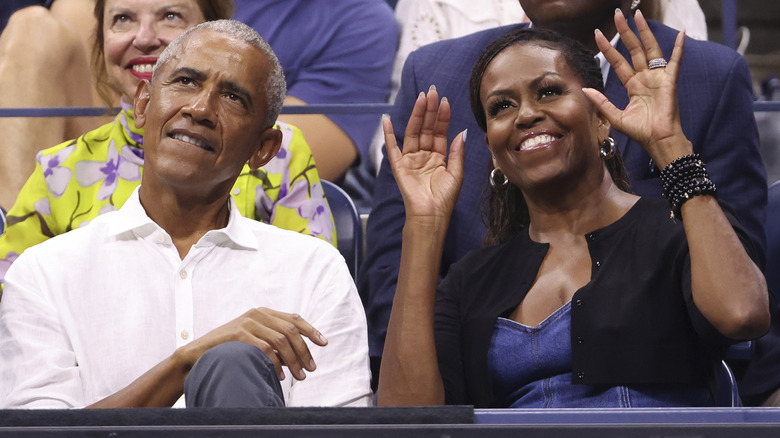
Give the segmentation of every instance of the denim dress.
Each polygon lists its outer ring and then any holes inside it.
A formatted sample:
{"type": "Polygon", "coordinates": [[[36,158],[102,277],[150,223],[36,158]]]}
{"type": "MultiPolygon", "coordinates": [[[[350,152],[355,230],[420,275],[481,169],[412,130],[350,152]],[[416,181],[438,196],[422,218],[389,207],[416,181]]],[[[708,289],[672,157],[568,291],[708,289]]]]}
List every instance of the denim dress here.
{"type": "Polygon", "coordinates": [[[534,328],[505,318],[498,318],[495,324],[488,355],[488,365],[491,375],[496,405],[515,408],[597,408],[612,407],[616,408],[639,407],[700,407],[713,405],[712,395],[708,388],[682,385],[596,386],[572,383],[571,324],[571,303],[566,303],[534,328]]]}

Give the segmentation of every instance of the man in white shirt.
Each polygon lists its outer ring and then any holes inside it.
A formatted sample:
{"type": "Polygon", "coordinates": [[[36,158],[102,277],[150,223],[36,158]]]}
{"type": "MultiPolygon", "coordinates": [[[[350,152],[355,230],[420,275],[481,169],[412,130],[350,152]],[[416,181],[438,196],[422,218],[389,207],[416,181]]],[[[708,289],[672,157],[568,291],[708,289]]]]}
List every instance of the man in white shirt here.
{"type": "Polygon", "coordinates": [[[282,69],[270,48],[250,27],[228,20],[205,23],[181,35],[160,57],[151,83],[141,82],[135,96],[136,125],[144,128],[145,167],[141,186],[119,211],[99,216],[92,223],[27,250],[8,271],[0,318],[0,405],[33,408],[172,406],[185,391],[188,406],[255,406],[259,404],[297,406],[367,406],[371,399],[365,316],[351,277],[337,250],[322,241],[243,218],[228,195],[245,162],[257,169],[276,155],[283,134],[272,128],[286,94],[282,69]]]}

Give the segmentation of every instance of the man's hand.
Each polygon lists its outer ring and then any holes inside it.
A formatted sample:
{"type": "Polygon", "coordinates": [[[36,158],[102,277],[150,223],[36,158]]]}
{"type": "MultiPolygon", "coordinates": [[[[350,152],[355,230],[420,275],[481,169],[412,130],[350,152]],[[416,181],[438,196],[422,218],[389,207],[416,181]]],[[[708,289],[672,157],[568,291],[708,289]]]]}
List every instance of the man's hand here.
{"type": "Polygon", "coordinates": [[[281,366],[286,365],[295,379],[302,380],[306,377],[304,370],[314,371],[317,367],[303,338],[305,336],[317,345],[325,346],[328,340],[317,330],[297,314],[291,314],[264,308],[254,308],[239,317],[212,331],[177,350],[175,356],[183,360],[189,370],[194,364],[208,349],[226,342],[239,341],[256,346],[264,352],[273,363],[280,380],[286,378],[281,366]]]}

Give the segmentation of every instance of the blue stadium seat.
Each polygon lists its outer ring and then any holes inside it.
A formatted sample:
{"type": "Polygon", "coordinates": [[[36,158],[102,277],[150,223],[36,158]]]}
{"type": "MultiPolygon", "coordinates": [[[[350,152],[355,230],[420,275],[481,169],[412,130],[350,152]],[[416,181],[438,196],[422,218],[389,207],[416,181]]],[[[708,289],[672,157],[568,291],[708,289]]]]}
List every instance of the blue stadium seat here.
{"type": "Polygon", "coordinates": [[[350,272],[355,280],[358,271],[358,267],[361,260],[362,243],[363,235],[362,224],[355,204],[349,196],[343,189],[328,181],[322,180],[324,193],[333,214],[337,235],[337,246],[348,266],[350,272]]]}

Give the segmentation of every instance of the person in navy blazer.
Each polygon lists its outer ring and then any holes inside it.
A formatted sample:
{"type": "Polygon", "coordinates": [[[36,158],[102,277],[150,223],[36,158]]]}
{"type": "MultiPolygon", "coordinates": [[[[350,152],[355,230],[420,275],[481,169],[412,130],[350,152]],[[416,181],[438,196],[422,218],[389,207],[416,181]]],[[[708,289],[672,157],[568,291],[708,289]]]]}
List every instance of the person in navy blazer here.
{"type": "MultiPolygon", "coordinates": [[[[710,174],[718,189],[719,199],[731,208],[751,237],[760,255],[759,265],[763,270],[766,237],[764,229],[767,194],[766,172],[759,151],[758,133],[753,111],[753,93],[750,73],[746,61],[735,51],[719,44],[687,38],[678,83],[678,98],[683,131],[707,165],[710,174]]],[[[452,110],[448,145],[464,128],[469,130],[465,151],[464,180],[447,235],[441,267],[440,277],[447,273],[450,265],[470,250],[481,246],[485,229],[481,216],[491,157],[483,136],[470,110],[468,82],[472,67],[484,48],[503,34],[528,24],[516,24],[492,29],[422,47],[409,55],[403,70],[401,87],[390,115],[398,142],[402,144],[407,121],[418,94],[434,84],[440,96],[448,97],[452,110]]],[[[374,201],[367,227],[368,252],[360,271],[358,286],[365,300],[369,329],[370,355],[375,358],[381,356],[399,269],[402,231],[405,214],[402,198],[385,155],[374,187],[374,201]]],[[[661,198],[659,172],[644,149],[620,132],[612,133],[624,158],[634,192],[638,195],[661,198]]],[[[603,22],[592,23],[585,38],[583,20],[565,23],[550,23],[549,27],[566,33],[593,48],[593,27],[604,26],[603,22]]],[[[606,82],[606,97],[622,110],[628,102],[627,92],[611,69],[606,82]]],[[[650,27],[668,60],[678,31],[659,23],[650,21],[650,27]]],[[[536,25],[548,25],[535,17],[549,14],[548,6],[541,1],[519,0],[523,8],[536,25]]],[[[593,2],[599,6],[570,6],[565,12],[578,8],[600,8],[609,19],[617,5],[628,12],[630,0],[593,2]]],[[[630,59],[624,45],[618,40],[616,47],[623,56],[630,59]]],[[[629,25],[636,31],[632,18],[629,25]]]]}

